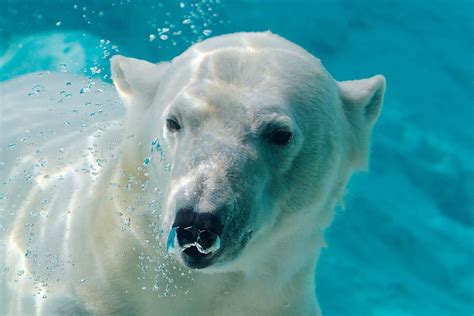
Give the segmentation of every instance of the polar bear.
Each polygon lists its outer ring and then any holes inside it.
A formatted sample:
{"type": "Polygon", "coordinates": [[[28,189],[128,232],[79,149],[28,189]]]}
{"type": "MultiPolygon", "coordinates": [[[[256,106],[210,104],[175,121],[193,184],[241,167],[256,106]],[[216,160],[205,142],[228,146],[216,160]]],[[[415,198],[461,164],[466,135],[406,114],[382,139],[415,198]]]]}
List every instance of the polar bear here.
{"type": "Polygon", "coordinates": [[[1,85],[5,104],[2,120],[2,146],[4,195],[1,202],[6,215],[4,292],[2,304],[10,314],[66,314],[211,315],[316,315],[320,313],[315,292],[315,268],[320,250],[324,245],[323,232],[333,218],[335,205],[342,199],[346,184],[353,171],[367,168],[371,129],[381,110],[386,81],[381,74],[368,79],[336,82],[316,58],[302,48],[270,32],[222,35],[196,44],[171,61],[157,64],[116,55],[111,60],[112,76],[119,100],[107,83],[85,81],[66,74],[45,74],[25,76],[1,85]],[[62,91],[58,87],[65,82],[68,87],[82,87],[81,93],[62,91]],[[25,88],[32,89],[30,99],[25,103],[25,88]],[[23,143],[22,133],[28,134],[23,143]]]}

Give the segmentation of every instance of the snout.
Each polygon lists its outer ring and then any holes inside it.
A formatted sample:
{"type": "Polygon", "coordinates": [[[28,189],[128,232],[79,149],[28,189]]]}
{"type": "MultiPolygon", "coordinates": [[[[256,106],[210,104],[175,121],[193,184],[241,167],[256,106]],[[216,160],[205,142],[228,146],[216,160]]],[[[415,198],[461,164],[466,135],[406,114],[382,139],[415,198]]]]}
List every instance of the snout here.
{"type": "Polygon", "coordinates": [[[178,211],[174,222],[172,226],[176,232],[176,236],[182,255],[182,257],[186,265],[192,268],[201,269],[209,266],[212,262],[212,257],[216,255],[220,248],[220,239],[222,232],[222,223],[219,217],[212,213],[199,213],[190,208],[183,208],[178,211]]]}

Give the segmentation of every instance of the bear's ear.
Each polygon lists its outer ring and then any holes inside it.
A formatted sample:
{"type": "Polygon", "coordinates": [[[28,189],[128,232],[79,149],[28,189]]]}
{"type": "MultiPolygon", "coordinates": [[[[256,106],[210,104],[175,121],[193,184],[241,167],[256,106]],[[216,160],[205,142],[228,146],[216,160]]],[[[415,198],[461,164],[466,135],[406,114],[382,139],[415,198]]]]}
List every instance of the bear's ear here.
{"type": "Polygon", "coordinates": [[[378,75],[367,79],[339,82],[338,83],[341,98],[346,116],[352,128],[348,136],[350,147],[348,152],[350,153],[349,159],[353,162],[355,167],[359,169],[367,169],[368,164],[370,140],[371,129],[381,111],[386,84],[384,76],[378,75]]]}
{"type": "Polygon", "coordinates": [[[383,104],[383,99],[386,85],[384,76],[380,75],[365,79],[338,82],[341,98],[344,105],[345,111],[350,121],[359,128],[371,128],[379,115],[383,104]]]}
{"type": "Polygon", "coordinates": [[[161,79],[163,75],[168,68],[170,64],[169,62],[164,62],[157,64],[150,63],[146,61],[133,58],[129,58],[118,55],[115,55],[110,59],[112,79],[115,86],[126,107],[135,107],[146,108],[150,106],[157,91],[161,79]]]}

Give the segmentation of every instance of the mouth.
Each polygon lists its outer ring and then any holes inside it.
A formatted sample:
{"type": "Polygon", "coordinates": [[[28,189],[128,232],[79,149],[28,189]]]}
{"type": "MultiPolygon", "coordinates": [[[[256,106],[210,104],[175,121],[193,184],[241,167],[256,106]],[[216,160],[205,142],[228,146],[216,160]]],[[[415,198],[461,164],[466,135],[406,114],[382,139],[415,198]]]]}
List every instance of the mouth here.
{"type": "Polygon", "coordinates": [[[231,229],[224,234],[224,231],[230,229],[224,227],[220,217],[214,213],[204,212],[202,213],[196,212],[191,208],[182,208],[177,213],[174,221],[171,226],[167,240],[167,252],[176,256],[182,264],[192,269],[203,269],[213,265],[221,267],[232,261],[240,255],[252,236],[253,230],[247,228],[244,233],[235,225],[231,225],[231,229]]]}
{"type": "MultiPolygon", "coordinates": [[[[180,243],[176,233],[181,230],[179,227],[173,227],[170,232],[167,243],[167,252],[177,255],[180,257],[184,265],[192,269],[203,269],[214,265],[224,252],[224,247],[221,247],[221,241],[219,236],[209,239],[207,243],[203,243],[201,240],[185,244],[180,243]]],[[[248,230],[242,237],[236,245],[237,250],[228,252],[226,252],[226,262],[233,261],[247,245],[252,238],[253,232],[252,230],[248,230]]],[[[219,267],[223,264],[222,260],[219,260],[219,267]]]]}
{"type": "Polygon", "coordinates": [[[183,260],[187,267],[194,269],[203,269],[208,267],[212,265],[214,261],[214,257],[215,259],[217,255],[212,253],[206,254],[201,253],[197,247],[192,246],[181,251],[181,255],[183,260]]]}
{"type": "Polygon", "coordinates": [[[216,258],[220,255],[221,243],[219,235],[213,233],[206,230],[199,230],[193,227],[184,227],[176,226],[171,228],[167,243],[167,251],[173,253],[179,253],[185,265],[190,268],[195,269],[202,269],[212,265],[216,258]]]}

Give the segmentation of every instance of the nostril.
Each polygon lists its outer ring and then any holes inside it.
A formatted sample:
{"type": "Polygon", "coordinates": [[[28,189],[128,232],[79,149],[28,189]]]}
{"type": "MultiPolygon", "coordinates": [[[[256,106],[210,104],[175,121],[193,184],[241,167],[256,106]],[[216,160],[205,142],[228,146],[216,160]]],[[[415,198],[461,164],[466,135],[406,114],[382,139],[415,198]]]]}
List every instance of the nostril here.
{"type": "Polygon", "coordinates": [[[174,223],[173,222],[173,227],[179,227],[184,228],[194,226],[198,213],[194,212],[191,208],[183,208],[178,211],[176,215],[174,223]]]}
{"type": "Polygon", "coordinates": [[[220,219],[217,215],[208,212],[202,213],[195,212],[192,208],[183,208],[178,211],[176,215],[175,220],[172,227],[184,229],[185,228],[192,228],[201,231],[207,231],[213,234],[220,235],[222,231],[222,225],[220,219]]]}
{"type": "Polygon", "coordinates": [[[209,233],[217,235],[221,235],[222,229],[222,225],[219,217],[216,215],[212,213],[199,213],[196,217],[194,226],[199,229],[201,231],[206,231],[209,233]]]}

